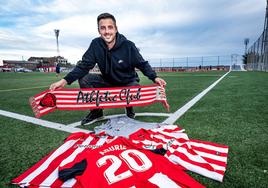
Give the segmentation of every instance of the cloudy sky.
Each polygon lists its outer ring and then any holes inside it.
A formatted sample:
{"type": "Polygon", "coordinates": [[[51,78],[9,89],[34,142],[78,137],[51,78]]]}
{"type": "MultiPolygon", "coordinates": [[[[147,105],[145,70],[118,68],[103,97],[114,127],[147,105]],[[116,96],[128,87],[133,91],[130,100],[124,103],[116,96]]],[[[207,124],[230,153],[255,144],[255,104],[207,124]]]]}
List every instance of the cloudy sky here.
{"type": "Polygon", "coordinates": [[[113,14],[116,18],[119,31],[136,44],[140,49],[142,54],[146,59],[153,58],[220,55],[239,54],[243,54],[244,50],[244,38],[250,38],[250,45],[259,37],[263,29],[266,4],[266,0],[0,0],[0,59],[20,60],[22,59],[26,60],[32,56],[56,56],[56,38],[54,33],[54,29],[60,29],[59,40],[60,54],[66,58],[72,63],[76,63],[82,56],[88,47],[92,39],[98,36],[96,18],[100,13],[109,12],[113,14]]]}

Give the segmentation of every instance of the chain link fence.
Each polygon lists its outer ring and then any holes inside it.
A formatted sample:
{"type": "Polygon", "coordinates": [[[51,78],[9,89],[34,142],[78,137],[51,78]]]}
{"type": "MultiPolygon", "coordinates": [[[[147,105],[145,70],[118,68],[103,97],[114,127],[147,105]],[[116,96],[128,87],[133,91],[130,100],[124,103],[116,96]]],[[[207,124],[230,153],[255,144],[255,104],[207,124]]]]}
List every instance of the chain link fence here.
{"type": "Polygon", "coordinates": [[[265,22],[264,25],[264,30],[260,37],[258,38],[248,50],[246,54],[247,60],[247,69],[249,70],[266,71],[267,73],[268,69],[268,31],[267,27],[268,27],[267,23],[268,13],[268,5],[266,8],[265,22]]]}
{"type": "Polygon", "coordinates": [[[228,55],[224,56],[208,56],[194,57],[174,58],[166,58],[152,59],[148,59],[149,62],[153,69],[157,71],[170,71],[174,72],[183,71],[189,71],[210,70],[229,70],[231,64],[238,63],[240,63],[241,59],[242,58],[238,58],[234,59],[232,55],[228,55]]]}
{"type": "Polygon", "coordinates": [[[267,31],[264,31],[260,37],[258,39],[249,49],[247,53],[247,69],[250,70],[264,71],[268,71],[268,56],[267,35],[267,31]]]}

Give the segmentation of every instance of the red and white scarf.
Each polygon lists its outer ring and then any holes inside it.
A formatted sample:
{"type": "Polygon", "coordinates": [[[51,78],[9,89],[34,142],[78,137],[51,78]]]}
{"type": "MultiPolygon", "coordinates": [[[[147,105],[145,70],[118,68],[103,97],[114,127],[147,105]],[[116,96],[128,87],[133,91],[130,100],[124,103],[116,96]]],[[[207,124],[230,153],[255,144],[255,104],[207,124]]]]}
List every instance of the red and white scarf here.
{"type": "Polygon", "coordinates": [[[169,111],[169,105],[168,105],[164,88],[157,85],[150,85],[146,86],[134,86],[124,87],[102,88],[91,88],[69,89],[62,89],[51,91],[52,90],[47,90],[30,98],[30,104],[35,115],[38,118],[55,110],[86,110],[90,109],[111,108],[118,108],[134,106],[145,106],[151,104],[155,102],[162,102],[166,109],[169,111]]]}

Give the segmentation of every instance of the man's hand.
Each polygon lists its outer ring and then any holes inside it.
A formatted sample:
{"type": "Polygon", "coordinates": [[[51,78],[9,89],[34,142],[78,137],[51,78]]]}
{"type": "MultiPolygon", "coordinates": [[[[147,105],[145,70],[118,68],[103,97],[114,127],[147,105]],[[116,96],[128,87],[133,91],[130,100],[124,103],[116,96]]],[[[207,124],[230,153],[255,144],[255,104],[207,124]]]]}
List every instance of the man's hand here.
{"type": "Polygon", "coordinates": [[[63,88],[67,83],[68,82],[64,79],[61,79],[61,80],[52,84],[51,84],[49,89],[53,91],[53,90],[63,88]]]}
{"type": "Polygon", "coordinates": [[[165,79],[164,81],[162,78],[156,77],[158,78],[154,78],[156,79],[154,80],[156,84],[160,85],[161,87],[165,87],[166,85],[165,79]]]}

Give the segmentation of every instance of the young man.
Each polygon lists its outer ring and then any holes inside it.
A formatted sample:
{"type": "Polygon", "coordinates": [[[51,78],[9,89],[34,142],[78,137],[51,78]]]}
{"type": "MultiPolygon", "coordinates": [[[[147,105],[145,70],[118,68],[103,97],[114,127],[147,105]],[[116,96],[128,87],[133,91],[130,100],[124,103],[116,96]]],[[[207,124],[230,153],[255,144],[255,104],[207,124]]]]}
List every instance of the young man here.
{"type": "MultiPolygon", "coordinates": [[[[97,21],[100,37],[93,39],[88,49],[83,56],[81,63],[77,64],[75,68],[62,79],[59,81],[51,84],[50,89],[54,90],[58,88],[63,88],[66,84],[70,84],[78,79],[81,88],[98,88],[105,87],[128,86],[132,86],[139,85],[139,78],[135,70],[137,68],[146,76],[154,82],[162,86],[166,85],[165,81],[157,76],[147,61],[145,61],[139,52],[134,43],[126,39],[123,35],[118,32],[114,16],[108,13],[103,13],[98,16],[97,21]],[[93,69],[96,64],[97,64],[100,70],[101,74],[93,74],[89,73],[89,70],[93,69]]],[[[92,111],[81,121],[81,126],[103,116],[103,109],[90,110],[92,111]]],[[[129,118],[134,118],[135,114],[132,107],[126,107],[126,113],[129,118]]]]}

